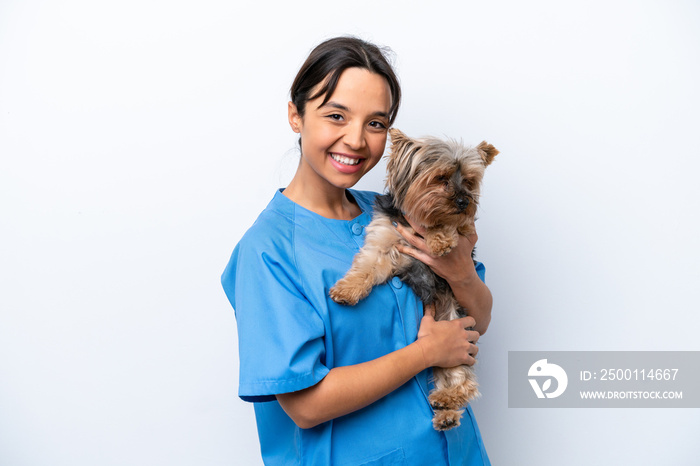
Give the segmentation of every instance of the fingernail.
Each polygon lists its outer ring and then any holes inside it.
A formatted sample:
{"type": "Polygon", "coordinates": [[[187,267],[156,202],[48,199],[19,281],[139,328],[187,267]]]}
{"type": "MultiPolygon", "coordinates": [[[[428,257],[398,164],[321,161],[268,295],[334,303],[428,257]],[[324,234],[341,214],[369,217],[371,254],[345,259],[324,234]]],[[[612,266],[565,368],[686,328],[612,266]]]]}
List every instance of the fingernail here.
{"type": "Polygon", "coordinates": [[[391,222],[394,227],[397,227],[398,225],[396,221],[393,221],[391,222]]]}

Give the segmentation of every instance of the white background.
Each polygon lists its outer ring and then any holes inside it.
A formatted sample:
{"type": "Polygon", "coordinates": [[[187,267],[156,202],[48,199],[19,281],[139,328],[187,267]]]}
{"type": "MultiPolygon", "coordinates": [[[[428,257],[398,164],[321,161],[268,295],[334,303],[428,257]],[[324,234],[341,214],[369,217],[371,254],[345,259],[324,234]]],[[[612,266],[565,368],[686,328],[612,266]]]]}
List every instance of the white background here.
{"type": "MultiPolygon", "coordinates": [[[[237,349],[235,319],[218,279],[236,242],[279,188],[289,181],[297,163],[296,140],[286,121],[287,88],[310,49],[324,38],[349,33],[392,47],[405,96],[396,126],[410,135],[447,135],[475,144],[485,138],[502,151],[486,175],[480,219],[478,257],[487,264],[487,281],[495,297],[492,326],[482,338],[479,371],[483,397],[473,404],[493,465],[697,465],[700,412],[696,409],[507,409],[507,351],[519,350],[699,350],[700,250],[698,235],[700,205],[698,131],[700,127],[700,8],[695,1],[320,2],[143,1],[2,1],[0,7],[0,459],[2,466],[260,465],[252,407],[237,398],[237,349]]],[[[382,191],[382,164],[357,187],[382,191]]]]}

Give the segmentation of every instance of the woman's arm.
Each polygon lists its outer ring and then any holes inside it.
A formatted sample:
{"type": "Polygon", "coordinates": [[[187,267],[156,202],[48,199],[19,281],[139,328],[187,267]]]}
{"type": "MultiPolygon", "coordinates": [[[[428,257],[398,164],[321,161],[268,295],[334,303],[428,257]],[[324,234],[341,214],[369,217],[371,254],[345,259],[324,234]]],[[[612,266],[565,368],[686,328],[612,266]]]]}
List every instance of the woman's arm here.
{"type": "MultiPolygon", "coordinates": [[[[412,247],[399,247],[401,252],[409,255],[425,263],[438,275],[447,281],[460,305],[469,312],[469,315],[475,318],[476,322],[474,329],[482,336],[486,331],[490,322],[493,299],[490,290],[478,276],[472,262],[471,254],[478,237],[476,233],[466,236],[460,236],[458,245],[447,254],[443,256],[437,257],[430,254],[424,239],[398,223],[397,228],[399,232],[412,247]]],[[[420,229],[411,224],[416,232],[421,233],[420,229]]]]}
{"type": "Polygon", "coordinates": [[[424,369],[435,366],[444,367],[451,367],[464,364],[470,365],[474,364],[478,348],[475,344],[479,336],[478,331],[468,331],[464,329],[475,325],[475,320],[471,317],[466,317],[452,321],[435,321],[431,312],[427,312],[421,322],[417,340],[412,344],[374,360],[355,365],[334,368],[316,385],[300,391],[277,395],[280,405],[300,428],[310,428],[327,421],[355,411],[367,406],[398,388],[424,369]]]}

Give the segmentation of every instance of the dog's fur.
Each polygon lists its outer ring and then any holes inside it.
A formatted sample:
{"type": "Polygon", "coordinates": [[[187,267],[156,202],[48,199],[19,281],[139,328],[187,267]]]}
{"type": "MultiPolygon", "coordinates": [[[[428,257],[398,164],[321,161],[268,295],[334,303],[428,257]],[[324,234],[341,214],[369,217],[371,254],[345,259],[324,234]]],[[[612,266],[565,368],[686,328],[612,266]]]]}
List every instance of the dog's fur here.
{"type": "MultiPolygon", "coordinates": [[[[387,193],[376,198],[374,216],[366,231],[365,245],[355,257],[350,271],[330,289],[330,297],[340,304],[353,305],[368,295],[373,287],[397,276],[411,287],[426,305],[434,305],[436,320],[450,320],[467,315],[469,311],[461,308],[446,281],[434,273],[427,265],[396,250],[399,244],[407,244],[391,222],[399,222],[410,228],[405,215],[427,229],[424,237],[427,245],[433,255],[444,255],[456,246],[460,235],[469,235],[475,231],[473,226],[485,167],[491,163],[499,151],[485,141],[474,147],[466,147],[455,141],[433,138],[413,139],[393,128],[390,132],[392,144],[387,166],[387,193]]],[[[447,369],[434,367],[435,388],[428,397],[434,411],[433,425],[436,430],[447,430],[458,426],[466,404],[478,395],[478,387],[471,366],[461,366],[447,369]]]]}

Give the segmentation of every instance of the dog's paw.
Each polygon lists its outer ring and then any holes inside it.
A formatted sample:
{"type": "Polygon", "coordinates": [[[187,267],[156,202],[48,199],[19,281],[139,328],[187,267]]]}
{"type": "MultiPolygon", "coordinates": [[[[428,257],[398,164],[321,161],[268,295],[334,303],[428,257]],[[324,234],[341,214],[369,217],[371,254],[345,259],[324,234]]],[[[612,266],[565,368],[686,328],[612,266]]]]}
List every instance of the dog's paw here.
{"type": "Polygon", "coordinates": [[[461,418],[464,410],[440,410],[436,411],[433,417],[433,426],[435,430],[440,431],[445,431],[459,426],[461,422],[461,418]]]}
{"type": "Polygon", "coordinates": [[[452,410],[460,408],[463,406],[462,401],[464,400],[459,397],[454,397],[453,394],[444,389],[442,390],[435,390],[429,394],[429,402],[431,406],[434,410],[452,410]]]}
{"type": "Polygon", "coordinates": [[[358,303],[359,299],[355,297],[350,293],[347,290],[334,286],[329,293],[330,296],[333,301],[339,304],[352,306],[358,303]]]}
{"type": "Polygon", "coordinates": [[[431,393],[429,396],[429,401],[431,405],[431,407],[435,410],[445,410],[450,409],[450,406],[445,401],[445,400],[440,397],[435,395],[435,393],[431,393]]]}
{"type": "Polygon", "coordinates": [[[331,288],[329,294],[332,300],[339,304],[354,306],[353,305],[357,304],[362,297],[361,294],[351,287],[345,286],[340,282],[331,288]]]}
{"type": "Polygon", "coordinates": [[[435,244],[433,245],[428,245],[430,250],[431,254],[435,256],[443,256],[449,253],[452,249],[452,247],[448,245],[442,244],[435,244]]]}
{"type": "Polygon", "coordinates": [[[438,410],[451,410],[460,409],[466,406],[468,402],[479,396],[478,385],[473,377],[458,385],[433,390],[429,395],[428,399],[433,409],[438,410]]]}
{"type": "Polygon", "coordinates": [[[436,256],[442,256],[447,254],[458,244],[453,237],[446,236],[442,234],[436,234],[430,236],[426,238],[426,244],[431,253],[436,256]]]}

